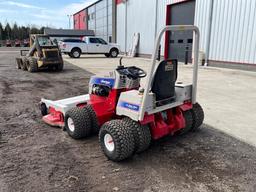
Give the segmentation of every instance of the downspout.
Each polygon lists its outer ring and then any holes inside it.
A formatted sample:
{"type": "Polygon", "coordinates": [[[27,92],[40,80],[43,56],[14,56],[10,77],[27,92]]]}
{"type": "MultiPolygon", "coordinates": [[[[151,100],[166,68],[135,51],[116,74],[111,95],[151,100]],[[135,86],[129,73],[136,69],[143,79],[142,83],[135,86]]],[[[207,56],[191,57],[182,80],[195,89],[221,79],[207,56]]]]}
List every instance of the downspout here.
{"type": "Polygon", "coordinates": [[[212,26],[212,20],[213,12],[214,0],[210,0],[210,6],[209,19],[207,32],[206,43],[205,58],[205,62],[204,66],[208,66],[209,55],[210,49],[211,34],[212,26]]]}
{"type": "Polygon", "coordinates": [[[125,55],[127,55],[127,1],[125,1],[125,55]]]}
{"type": "Polygon", "coordinates": [[[158,0],[154,0],[156,1],[155,8],[156,8],[155,11],[155,28],[154,39],[156,39],[157,35],[158,22],[157,24],[158,20],[158,0]]]}

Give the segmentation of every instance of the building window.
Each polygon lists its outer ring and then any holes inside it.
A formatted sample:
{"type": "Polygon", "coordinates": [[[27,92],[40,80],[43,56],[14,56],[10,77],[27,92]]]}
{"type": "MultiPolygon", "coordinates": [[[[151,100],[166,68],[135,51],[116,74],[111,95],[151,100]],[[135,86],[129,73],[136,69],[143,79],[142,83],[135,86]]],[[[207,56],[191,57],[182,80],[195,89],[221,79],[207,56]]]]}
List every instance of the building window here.
{"type": "Polygon", "coordinates": [[[88,20],[92,20],[95,19],[95,13],[94,12],[88,15],[88,20]]]}

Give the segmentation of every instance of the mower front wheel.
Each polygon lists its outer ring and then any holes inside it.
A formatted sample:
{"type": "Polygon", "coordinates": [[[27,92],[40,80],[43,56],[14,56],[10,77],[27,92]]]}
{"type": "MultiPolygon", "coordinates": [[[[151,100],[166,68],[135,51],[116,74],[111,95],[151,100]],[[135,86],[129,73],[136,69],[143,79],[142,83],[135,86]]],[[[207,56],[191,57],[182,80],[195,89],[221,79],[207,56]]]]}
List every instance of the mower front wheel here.
{"type": "Polygon", "coordinates": [[[71,137],[75,139],[79,139],[84,138],[90,136],[91,132],[91,122],[90,115],[87,109],[86,108],[82,108],[76,107],[71,109],[66,113],[65,118],[65,129],[71,137]]]}
{"type": "Polygon", "coordinates": [[[132,130],[133,136],[134,136],[135,144],[135,151],[136,153],[140,153],[144,151],[150,146],[151,140],[151,135],[150,128],[146,125],[141,125],[137,122],[127,117],[126,116],[123,120],[126,125],[128,129],[132,130]]]}
{"type": "Polygon", "coordinates": [[[132,132],[126,125],[122,120],[112,120],[110,121],[105,123],[101,128],[99,134],[99,141],[103,152],[106,156],[109,159],[113,161],[121,161],[129,157],[133,154],[135,147],[134,138],[132,132]]]}
{"type": "Polygon", "coordinates": [[[91,122],[91,130],[93,134],[98,134],[99,132],[99,125],[97,116],[94,110],[91,105],[87,105],[85,106],[86,110],[88,110],[90,116],[91,122]]]}

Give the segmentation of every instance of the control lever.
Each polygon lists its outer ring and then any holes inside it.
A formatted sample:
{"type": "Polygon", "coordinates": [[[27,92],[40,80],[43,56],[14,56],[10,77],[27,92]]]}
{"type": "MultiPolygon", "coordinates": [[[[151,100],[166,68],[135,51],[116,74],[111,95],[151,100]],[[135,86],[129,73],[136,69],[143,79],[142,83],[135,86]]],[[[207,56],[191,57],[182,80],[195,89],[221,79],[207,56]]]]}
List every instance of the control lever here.
{"type": "Polygon", "coordinates": [[[123,57],[122,56],[119,60],[119,67],[118,65],[117,69],[123,69],[125,67],[122,65],[122,61],[123,57]]]}

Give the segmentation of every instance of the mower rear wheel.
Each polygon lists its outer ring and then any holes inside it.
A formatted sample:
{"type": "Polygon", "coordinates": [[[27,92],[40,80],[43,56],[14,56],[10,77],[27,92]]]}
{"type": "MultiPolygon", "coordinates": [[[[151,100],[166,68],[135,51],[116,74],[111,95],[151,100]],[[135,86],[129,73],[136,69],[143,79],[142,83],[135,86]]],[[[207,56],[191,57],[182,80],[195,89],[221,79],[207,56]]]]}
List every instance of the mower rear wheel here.
{"type": "Polygon", "coordinates": [[[23,57],[22,59],[21,66],[20,66],[22,70],[26,71],[27,69],[28,58],[27,57],[23,57]]]}
{"type": "Polygon", "coordinates": [[[151,134],[150,129],[149,127],[145,125],[141,125],[137,122],[127,117],[126,116],[123,120],[128,128],[128,129],[132,130],[133,136],[134,136],[135,146],[135,151],[136,153],[140,153],[144,151],[150,146],[151,140],[151,134]]]}
{"type": "Polygon", "coordinates": [[[79,139],[90,136],[91,130],[91,121],[89,112],[86,108],[82,108],[76,107],[71,109],[66,113],[65,118],[65,129],[71,137],[75,139],[79,139]]]}
{"type": "Polygon", "coordinates": [[[99,134],[99,141],[103,152],[106,156],[109,159],[115,161],[120,161],[125,159],[129,157],[133,154],[135,147],[134,138],[132,132],[126,125],[122,120],[113,120],[106,122],[101,128],[99,134]]]}
{"type": "Polygon", "coordinates": [[[86,105],[85,107],[88,111],[90,116],[91,122],[91,126],[92,124],[91,129],[93,130],[91,130],[93,134],[98,134],[99,130],[99,126],[97,117],[95,112],[91,105],[86,105]]]}
{"type": "Polygon", "coordinates": [[[177,132],[179,133],[177,134],[181,135],[185,134],[191,130],[193,123],[193,121],[192,110],[187,110],[189,111],[184,111],[183,113],[185,121],[185,127],[177,132]]]}
{"type": "Polygon", "coordinates": [[[192,130],[195,130],[199,128],[202,124],[204,120],[204,112],[202,108],[199,103],[197,103],[193,105],[192,112],[193,122],[192,126],[192,130]]]}
{"type": "Polygon", "coordinates": [[[27,70],[32,73],[35,72],[39,71],[38,70],[38,66],[37,59],[33,58],[34,57],[29,57],[28,59],[27,66],[27,70]]]}

